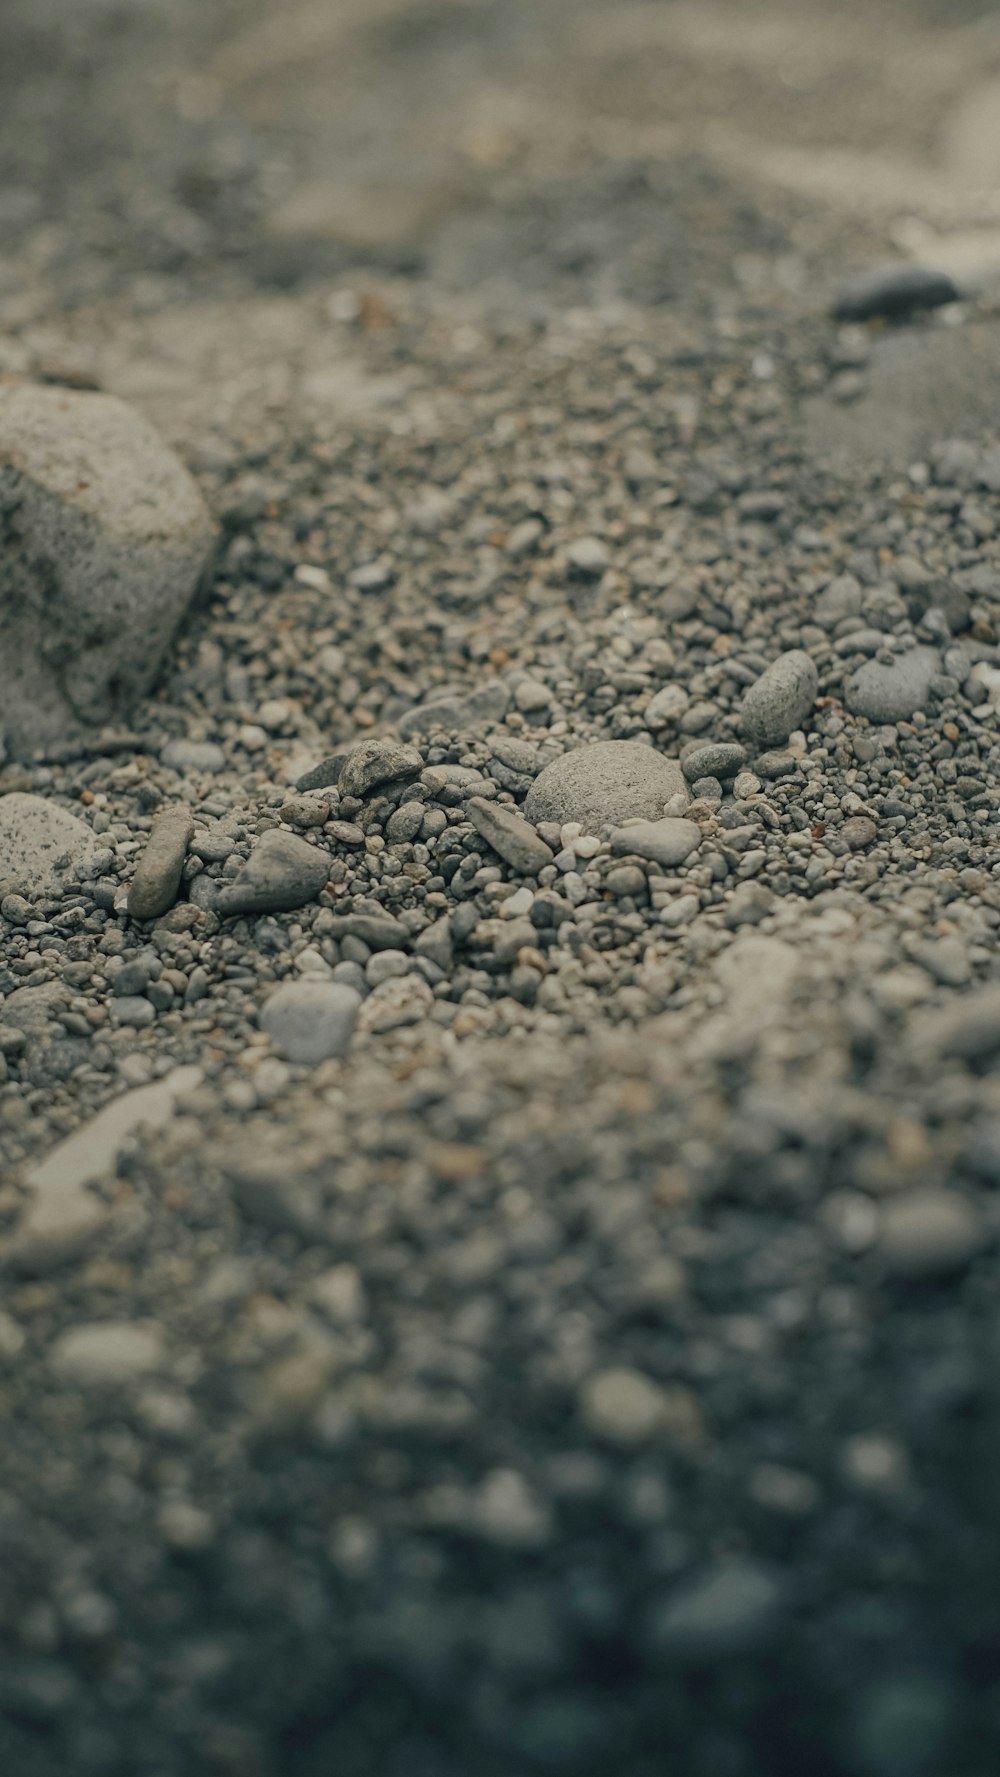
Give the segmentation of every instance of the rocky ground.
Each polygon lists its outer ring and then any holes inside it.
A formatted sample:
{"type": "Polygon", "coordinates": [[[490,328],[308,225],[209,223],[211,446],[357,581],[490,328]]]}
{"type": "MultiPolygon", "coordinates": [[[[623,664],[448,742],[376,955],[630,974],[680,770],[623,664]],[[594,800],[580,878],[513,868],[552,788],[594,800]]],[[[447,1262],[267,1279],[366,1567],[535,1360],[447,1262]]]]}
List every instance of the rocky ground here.
{"type": "Polygon", "coordinates": [[[0,640],[0,1415],[0,1763],[18,1777],[516,1777],[539,1770],[644,1777],[993,1777],[999,1740],[1000,970],[1000,472],[998,16],[986,5],[774,10],[695,6],[350,5],[152,4],[131,13],[14,1],[0,148],[0,640]]]}

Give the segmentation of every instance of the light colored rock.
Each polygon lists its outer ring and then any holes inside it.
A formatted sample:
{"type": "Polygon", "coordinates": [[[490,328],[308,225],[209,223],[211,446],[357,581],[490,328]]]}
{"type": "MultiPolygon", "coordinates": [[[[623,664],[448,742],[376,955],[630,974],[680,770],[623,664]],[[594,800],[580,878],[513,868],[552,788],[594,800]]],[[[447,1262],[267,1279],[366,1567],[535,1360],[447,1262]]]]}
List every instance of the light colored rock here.
{"type": "Polygon", "coordinates": [[[940,656],[934,648],[918,647],[908,651],[888,665],[875,660],[867,662],[848,679],[844,692],[845,707],[852,713],[879,723],[892,723],[907,719],[919,709],[926,709],[929,698],[931,682],[940,670],[940,656]]]}
{"type": "Polygon", "coordinates": [[[592,1434],[613,1445],[630,1448],[646,1443],[662,1429],[664,1418],[663,1392],[659,1385],[638,1371],[621,1368],[612,1368],[595,1373],[588,1378],[581,1391],[580,1410],[584,1424],[592,1434]]]}
{"type": "Polygon", "coordinates": [[[531,784],[523,809],[530,821],[563,824],[572,820],[591,833],[630,818],[659,819],[671,798],[689,796],[680,764],[651,747],[635,741],[605,741],[576,748],[550,763],[531,784]]]}
{"type": "Polygon", "coordinates": [[[81,1387],[121,1387],[138,1380],[162,1367],[165,1353],[162,1333],[158,1327],[124,1321],[91,1323],[72,1328],[56,1340],[50,1352],[50,1366],[59,1381],[81,1387]]]}
{"type": "Polygon", "coordinates": [[[292,1063],[311,1066],[347,1051],[361,1004],[360,996],[345,984],[309,975],[300,980],[283,984],[268,998],[259,1015],[259,1023],[281,1055],[292,1063]]]}
{"type": "Polygon", "coordinates": [[[941,1187],[923,1187],[907,1190],[885,1203],[877,1247],[890,1273],[902,1281],[917,1282],[948,1276],[965,1268],[980,1250],[984,1242],[985,1232],[979,1216],[970,1201],[956,1191],[941,1187]]]}
{"type": "Polygon", "coordinates": [[[168,1123],[178,1098],[201,1083],[202,1069],[185,1064],[151,1085],[141,1086],[111,1101],[81,1129],[63,1140],[26,1174],[28,1201],[14,1235],[10,1257],[21,1271],[43,1273],[74,1257],[91,1239],[107,1219],[107,1207],[86,1187],[112,1170],[125,1143],[139,1128],[156,1129],[168,1123]]]}
{"type": "Polygon", "coordinates": [[[413,778],[423,770],[424,762],[420,753],[414,748],[388,738],[372,737],[361,742],[349,751],[340,770],[339,787],[344,796],[363,797],[385,783],[413,778]]]}
{"type": "Polygon", "coordinates": [[[82,725],[121,719],[153,682],[163,654],[208,567],[214,544],[214,528],[193,478],[143,417],[112,396],[63,388],[16,385],[0,387],[0,683],[4,725],[15,752],[65,736],[82,725]]]}
{"type": "MultiPolygon", "coordinates": [[[[97,848],[95,836],[87,825],[66,810],[38,796],[17,792],[0,796],[0,879],[22,892],[42,893],[62,882],[77,865],[89,862],[97,848]]],[[[4,670],[0,664],[0,684],[4,670]]]]}
{"type": "Polygon", "coordinates": [[[701,830],[694,822],[681,819],[665,818],[658,821],[633,821],[615,830],[611,836],[612,851],[620,855],[633,855],[655,863],[666,869],[674,868],[682,864],[701,843],[701,830]]]}

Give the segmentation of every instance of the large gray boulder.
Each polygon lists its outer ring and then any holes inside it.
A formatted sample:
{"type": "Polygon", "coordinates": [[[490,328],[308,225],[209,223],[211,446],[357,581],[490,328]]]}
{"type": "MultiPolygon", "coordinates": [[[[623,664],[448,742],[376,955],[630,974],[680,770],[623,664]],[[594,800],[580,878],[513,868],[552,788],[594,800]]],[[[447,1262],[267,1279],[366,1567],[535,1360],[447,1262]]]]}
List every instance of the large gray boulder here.
{"type": "Polygon", "coordinates": [[[115,397],[54,387],[0,386],[0,727],[15,753],[70,736],[88,724],[102,724],[124,718],[153,681],[166,649],[207,568],[214,545],[214,528],[197,486],[181,462],[140,415],[115,397]]]}

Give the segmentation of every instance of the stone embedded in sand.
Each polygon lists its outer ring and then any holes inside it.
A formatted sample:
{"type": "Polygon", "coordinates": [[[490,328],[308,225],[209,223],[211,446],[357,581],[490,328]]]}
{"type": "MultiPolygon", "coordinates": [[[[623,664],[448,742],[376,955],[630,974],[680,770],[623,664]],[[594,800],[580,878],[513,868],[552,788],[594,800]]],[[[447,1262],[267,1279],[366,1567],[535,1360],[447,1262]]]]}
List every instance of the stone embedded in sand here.
{"type": "Polygon", "coordinates": [[[58,387],[0,386],[0,719],[15,752],[56,740],[86,725],[120,719],[152,683],[165,650],[208,566],[215,531],[197,486],[180,461],[143,417],[113,396],[58,387]]]}

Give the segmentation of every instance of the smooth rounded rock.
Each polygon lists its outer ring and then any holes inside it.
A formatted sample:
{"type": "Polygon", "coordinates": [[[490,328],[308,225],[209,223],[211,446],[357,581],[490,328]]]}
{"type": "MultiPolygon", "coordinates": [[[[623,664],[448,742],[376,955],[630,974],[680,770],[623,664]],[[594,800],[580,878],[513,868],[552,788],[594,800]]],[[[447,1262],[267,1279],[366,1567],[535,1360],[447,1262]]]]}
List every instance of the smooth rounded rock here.
{"type": "Polygon", "coordinates": [[[940,669],[940,656],[934,648],[918,647],[910,650],[887,665],[876,660],[868,661],[854,673],[845,686],[844,701],[849,712],[879,723],[893,723],[910,718],[917,710],[926,708],[930,696],[931,684],[940,669]]]}
{"type": "Polygon", "coordinates": [[[634,741],[606,741],[580,747],[551,762],[531,784],[523,809],[532,822],[549,822],[561,825],[574,820],[589,832],[598,832],[602,827],[631,818],[659,820],[667,803],[680,794],[687,801],[687,787],[680,765],[649,746],[634,741]]]}
{"type": "Polygon", "coordinates": [[[649,1638],[651,1649],[662,1656],[696,1664],[752,1651],[773,1629],[782,1604],[783,1590],[778,1578],[768,1567],[745,1557],[722,1560],[681,1586],[651,1612],[649,1638]]]}
{"type": "Polygon", "coordinates": [[[611,836],[612,851],[620,855],[633,855],[655,863],[666,869],[675,868],[684,862],[701,843],[701,829],[691,820],[665,818],[658,821],[634,821],[614,831],[611,836]]]}
{"type": "Polygon", "coordinates": [[[299,1065],[315,1065],[322,1061],[345,1053],[350,1043],[361,1001],[360,996],[350,987],[340,982],[307,977],[302,980],[281,985],[267,1000],[259,1015],[260,1028],[267,1033],[278,1052],[287,1060],[299,1065]]]}
{"type": "Polygon", "coordinates": [[[818,692],[818,674],[811,657],[802,650],[791,650],[778,657],[746,692],[741,709],[743,732],[760,748],[771,748],[784,745],[791,733],[802,726],[810,714],[818,692]]]}

